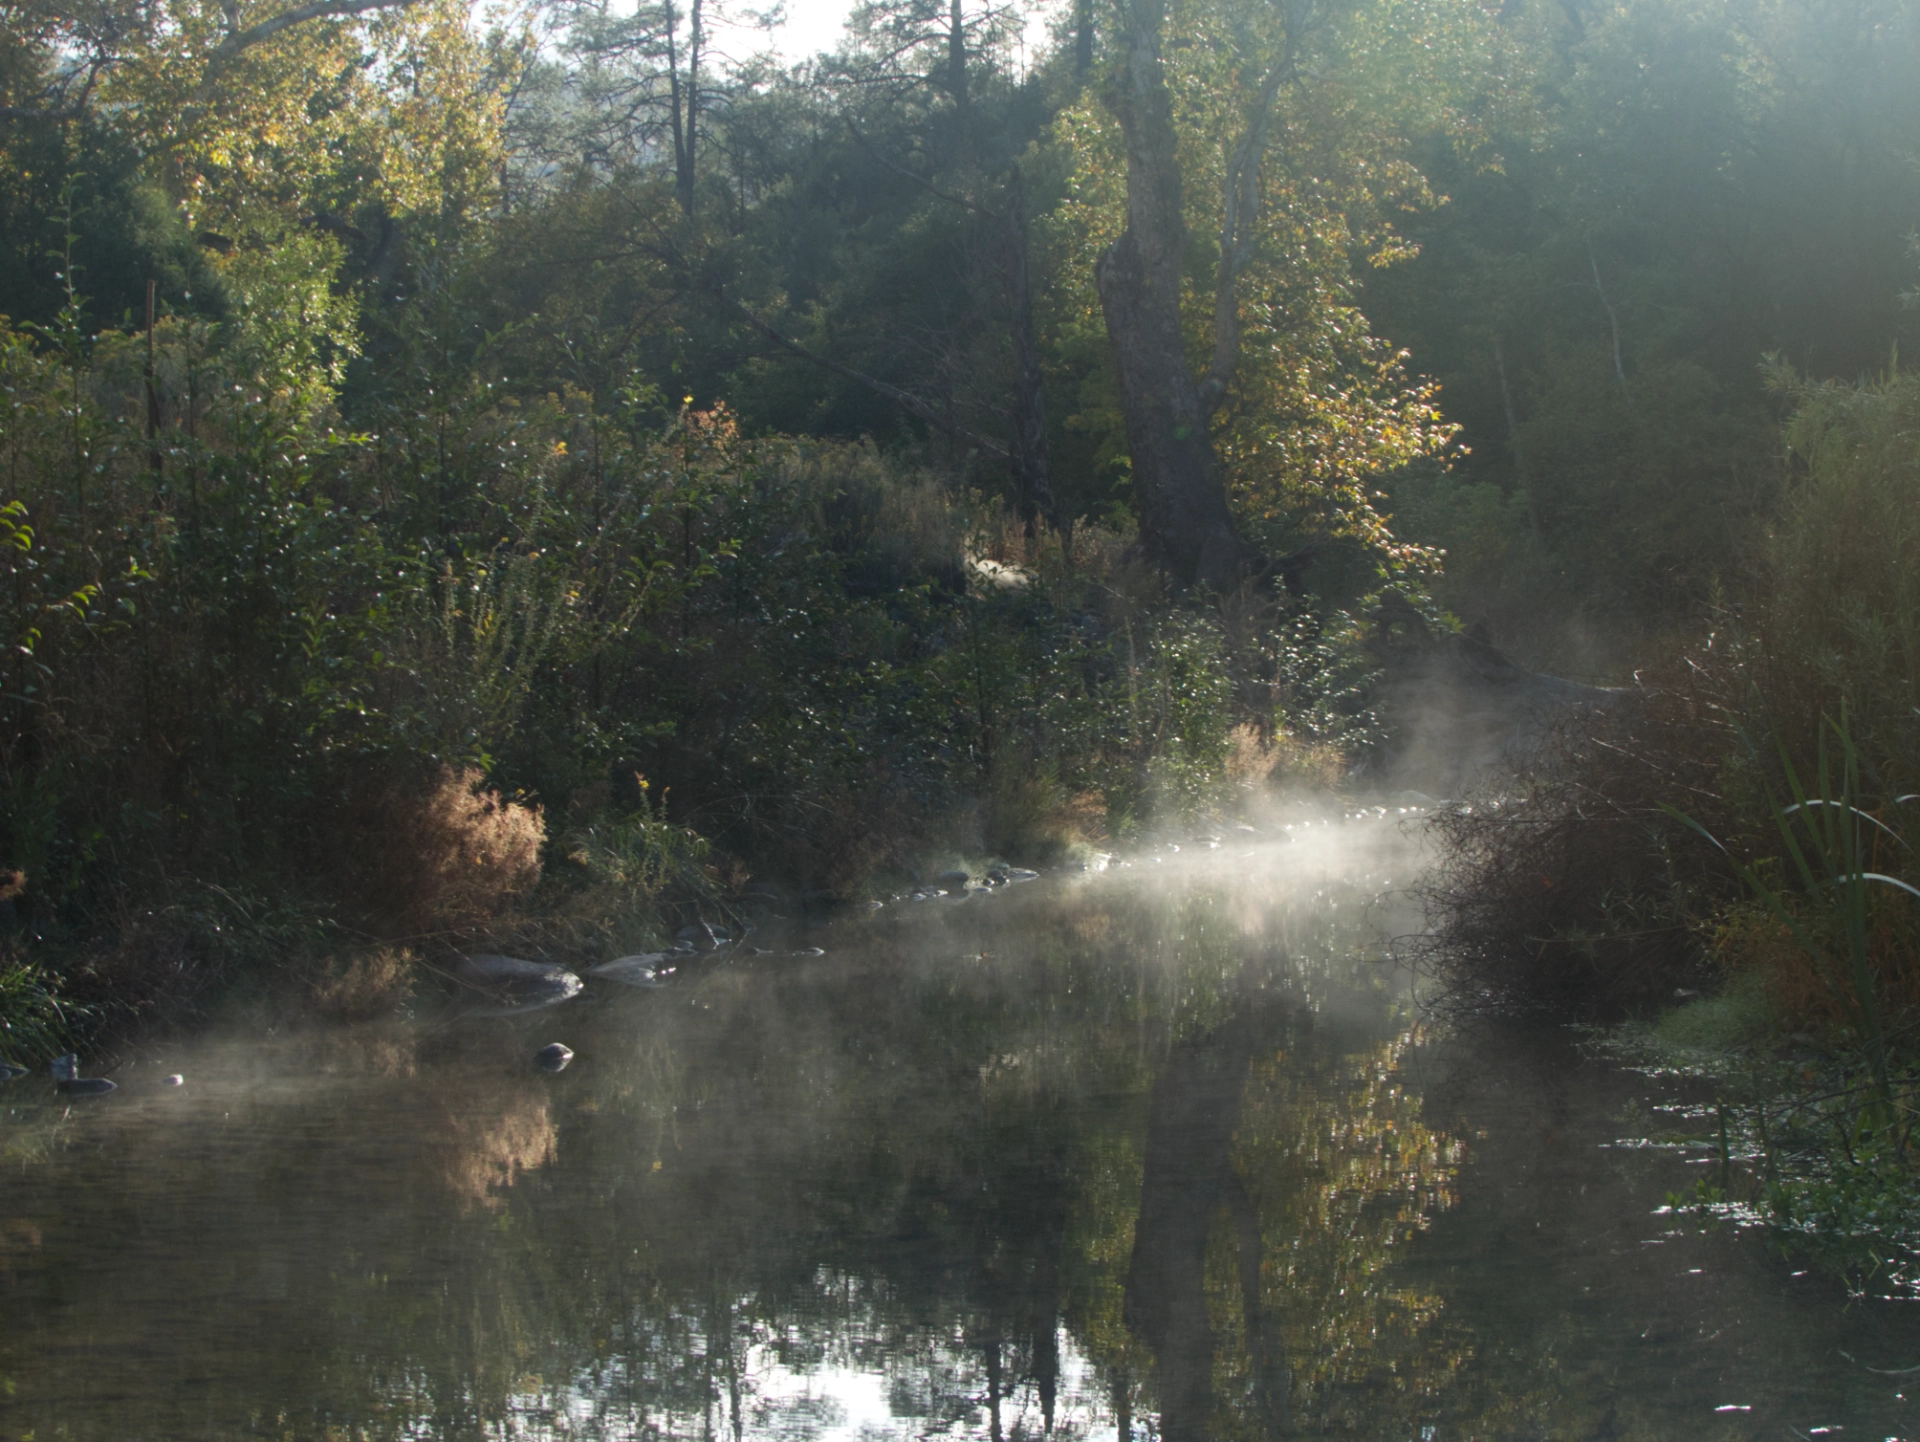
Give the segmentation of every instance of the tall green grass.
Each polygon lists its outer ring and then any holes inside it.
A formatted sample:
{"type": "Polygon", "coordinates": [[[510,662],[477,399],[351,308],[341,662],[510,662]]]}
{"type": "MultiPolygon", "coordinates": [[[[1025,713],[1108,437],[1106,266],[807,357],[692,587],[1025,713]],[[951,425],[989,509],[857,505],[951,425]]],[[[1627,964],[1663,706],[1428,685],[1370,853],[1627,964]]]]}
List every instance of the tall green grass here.
{"type": "Polygon", "coordinates": [[[1888,1128],[1895,1123],[1890,1047],[1894,1025],[1882,963],[1874,945],[1877,902],[1883,889],[1920,899],[1920,889],[1878,868],[1883,849],[1912,850],[1902,835],[1864,805],[1860,758],[1844,708],[1838,720],[1826,719],[1820,736],[1812,788],[1805,784],[1790,755],[1781,747],[1778,758],[1785,793],[1769,796],[1769,809],[1793,890],[1769,880],[1761,864],[1734,856],[1707,828],[1668,802],[1663,809],[1724,853],[1749,891],[1789,932],[1837,1010],[1850,1020],[1851,1041],[1860,1049],[1871,1071],[1874,1125],[1888,1128]]]}

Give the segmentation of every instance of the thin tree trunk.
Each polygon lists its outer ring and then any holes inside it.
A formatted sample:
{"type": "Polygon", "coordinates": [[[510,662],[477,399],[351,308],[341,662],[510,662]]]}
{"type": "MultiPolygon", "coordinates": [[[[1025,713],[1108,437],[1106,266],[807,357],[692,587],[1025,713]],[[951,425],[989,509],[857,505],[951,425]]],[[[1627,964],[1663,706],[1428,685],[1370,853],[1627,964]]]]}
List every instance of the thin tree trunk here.
{"type": "Polygon", "coordinates": [[[1020,513],[1031,536],[1036,516],[1042,516],[1060,533],[1068,553],[1071,549],[1070,518],[1061,515],[1051,488],[1049,451],[1040,350],[1035,332],[1023,180],[1017,165],[1012,172],[1004,217],[1010,297],[1010,329],[1015,362],[1013,452],[1020,513]]]}
{"type": "Polygon", "coordinates": [[[1494,340],[1494,352],[1509,438],[1509,449],[1514,461],[1517,477],[1525,503],[1531,533],[1535,541],[1540,541],[1541,532],[1523,452],[1519,441],[1517,417],[1509,385],[1501,340],[1497,335],[1494,340]]]}
{"type": "Polygon", "coordinates": [[[683,215],[691,215],[694,209],[699,105],[699,70],[702,41],[702,0],[692,0],[690,13],[691,23],[684,75],[679,65],[674,35],[678,20],[670,7],[667,13],[667,52],[670,94],[670,124],[674,149],[676,198],[683,215]]]}
{"type": "Polygon", "coordinates": [[[1593,287],[1605,310],[1609,320],[1612,345],[1612,362],[1618,384],[1624,397],[1628,395],[1628,387],[1623,365],[1620,332],[1616,310],[1603,287],[1592,245],[1589,240],[1587,247],[1593,281],[1593,287]]]}
{"type": "Polygon", "coordinates": [[[148,449],[148,463],[157,487],[163,476],[163,458],[159,438],[163,417],[157,381],[155,346],[156,300],[156,282],[149,278],[146,289],[145,324],[145,359],[143,373],[146,407],[146,437],[148,449]]]}
{"type": "Polygon", "coordinates": [[[950,0],[949,15],[947,82],[950,95],[963,124],[970,105],[967,65],[967,57],[962,0],[950,0]]]}

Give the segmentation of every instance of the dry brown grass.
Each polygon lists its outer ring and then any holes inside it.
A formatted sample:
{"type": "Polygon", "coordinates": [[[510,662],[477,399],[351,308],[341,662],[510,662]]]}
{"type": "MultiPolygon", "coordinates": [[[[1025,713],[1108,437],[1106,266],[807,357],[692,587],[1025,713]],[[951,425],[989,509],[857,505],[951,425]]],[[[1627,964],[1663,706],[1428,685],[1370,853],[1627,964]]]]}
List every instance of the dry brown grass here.
{"type": "Polygon", "coordinates": [[[1242,722],[1229,733],[1230,748],[1224,765],[1229,777],[1242,792],[1256,798],[1303,792],[1330,792],[1338,786],[1347,772],[1347,758],[1338,747],[1283,731],[1267,734],[1254,724],[1242,722]]]}
{"type": "Polygon", "coordinates": [[[350,913],[375,935],[394,939],[469,932],[498,916],[536,886],[546,832],[543,811],[488,791],[480,771],[443,768],[423,780],[402,780],[379,774],[357,779],[325,828],[325,840],[350,913]]]}

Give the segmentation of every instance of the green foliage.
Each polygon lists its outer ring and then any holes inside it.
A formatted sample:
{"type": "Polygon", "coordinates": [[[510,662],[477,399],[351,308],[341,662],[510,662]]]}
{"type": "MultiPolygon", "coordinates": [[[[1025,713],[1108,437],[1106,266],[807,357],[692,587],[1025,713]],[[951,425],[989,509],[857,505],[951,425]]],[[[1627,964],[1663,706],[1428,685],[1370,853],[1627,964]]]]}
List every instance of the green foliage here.
{"type": "Polygon", "coordinates": [[[75,1037],[78,1023],[85,1019],[85,1012],[60,999],[58,981],[40,968],[16,958],[0,957],[0,1059],[18,1065],[34,1066],[41,1061],[64,1052],[75,1037]]]}
{"type": "Polygon", "coordinates": [[[1911,5],[1627,0],[1627,4],[1512,7],[1505,14],[1534,106],[1489,119],[1486,149],[1466,158],[1442,140],[1420,149],[1428,175],[1451,203],[1406,217],[1416,261],[1367,274],[1367,314],[1412,353],[1412,365],[1441,381],[1447,416],[1464,427],[1460,481],[1497,487],[1529,520],[1503,547],[1461,546],[1460,518],[1395,482],[1397,524],[1408,538],[1450,548],[1442,599],[1464,617],[1489,619],[1499,642],[1550,666],[1579,646],[1591,659],[1583,669],[1623,673],[1648,659],[1643,637],[1671,628],[1745,574],[1745,549],[1779,497],[1779,410],[1767,394],[1760,359],[1771,350],[1817,376],[1853,379],[1881,363],[1890,342],[1911,339],[1914,321],[1889,306],[1906,282],[1906,242],[1920,194],[1909,160],[1920,128],[1910,75],[1920,37],[1911,5]]]}

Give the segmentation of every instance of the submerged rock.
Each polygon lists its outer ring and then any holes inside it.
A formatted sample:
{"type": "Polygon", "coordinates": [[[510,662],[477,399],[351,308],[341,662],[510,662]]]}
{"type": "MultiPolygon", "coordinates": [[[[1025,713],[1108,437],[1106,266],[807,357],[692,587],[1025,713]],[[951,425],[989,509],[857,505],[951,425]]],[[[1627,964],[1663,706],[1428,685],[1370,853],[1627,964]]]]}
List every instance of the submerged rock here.
{"type": "Polygon", "coordinates": [[[676,934],[676,942],[697,952],[704,953],[712,952],[733,939],[725,928],[717,928],[703,920],[682,929],[676,934]]]}
{"type": "Polygon", "coordinates": [[[817,947],[808,947],[794,950],[791,954],[796,957],[817,957],[826,955],[824,949],[817,947]]]}
{"type": "Polygon", "coordinates": [[[28,1068],[16,1066],[10,1063],[0,1062],[0,1083],[10,1082],[29,1074],[28,1068]]]}
{"type": "Polygon", "coordinates": [[[956,869],[942,872],[934,878],[934,885],[948,890],[963,891],[967,889],[971,881],[970,872],[956,869]]]}
{"type": "Polygon", "coordinates": [[[457,980],[493,1004],[471,1013],[480,1016],[507,1016],[544,1008],[570,999],[584,988],[580,978],[559,965],[495,955],[479,955],[463,959],[454,972],[457,980]]]}
{"type": "Polygon", "coordinates": [[[555,1042],[544,1047],[534,1054],[533,1063],[539,1069],[550,1074],[556,1074],[565,1069],[574,1058],[574,1052],[565,1045],[555,1042]]]}
{"type": "Polygon", "coordinates": [[[672,953],[650,953],[626,956],[589,968],[586,974],[591,977],[609,980],[633,987],[654,988],[664,986],[676,968],[666,964],[672,953]]]}
{"type": "Polygon", "coordinates": [[[59,1091],[69,1096],[88,1096],[103,1095],[116,1089],[116,1084],[109,1080],[97,1078],[81,1078],[78,1073],[78,1055],[70,1053],[56,1058],[49,1064],[49,1071],[59,1091]]]}

